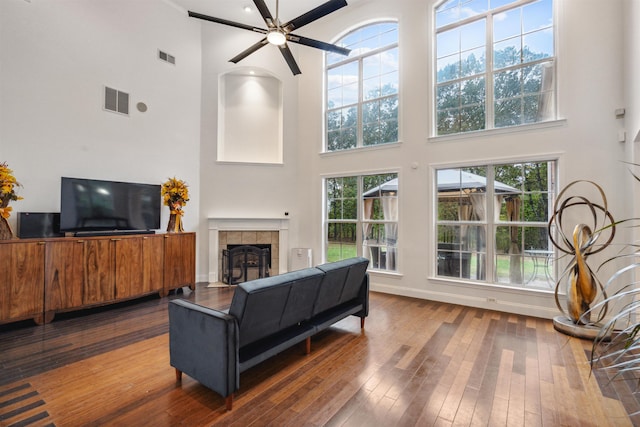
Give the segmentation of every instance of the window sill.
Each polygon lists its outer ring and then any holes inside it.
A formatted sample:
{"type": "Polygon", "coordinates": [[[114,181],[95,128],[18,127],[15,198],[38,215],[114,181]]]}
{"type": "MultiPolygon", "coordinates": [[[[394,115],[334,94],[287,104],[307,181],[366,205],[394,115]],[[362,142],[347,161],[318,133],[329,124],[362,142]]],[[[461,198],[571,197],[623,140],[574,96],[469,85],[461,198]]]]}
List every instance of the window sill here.
{"type": "MultiPolygon", "coordinates": [[[[519,294],[523,293],[530,293],[553,294],[556,290],[553,288],[548,289],[529,287],[529,288],[523,285],[512,285],[512,286],[504,284],[466,280],[462,278],[447,278],[440,276],[429,276],[427,280],[449,285],[465,287],[490,288],[508,292],[509,293],[519,294]]],[[[559,295],[565,296],[565,292],[559,292],[559,295]]]]}
{"type": "Polygon", "coordinates": [[[403,142],[399,141],[398,142],[388,143],[376,145],[369,146],[365,146],[342,150],[334,151],[326,151],[318,153],[322,157],[328,157],[350,153],[359,153],[365,151],[373,151],[380,150],[395,149],[400,147],[403,142]]]}
{"type": "Polygon", "coordinates": [[[543,129],[566,126],[567,120],[565,119],[558,119],[538,123],[500,128],[475,131],[439,136],[432,136],[427,139],[428,142],[443,142],[455,140],[474,139],[481,137],[487,137],[495,135],[534,131],[543,129]]]}
{"type": "Polygon", "coordinates": [[[405,275],[396,271],[379,270],[373,269],[369,269],[366,271],[370,274],[372,274],[382,276],[397,278],[401,278],[405,275]]]}
{"type": "Polygon", "coordinates": [[[254,162],[234,161],[220,160],[216,160],[215,163],[221,165],[245,166],[259,166],[280,167],[284,166],[284,162],[254,162]]]}

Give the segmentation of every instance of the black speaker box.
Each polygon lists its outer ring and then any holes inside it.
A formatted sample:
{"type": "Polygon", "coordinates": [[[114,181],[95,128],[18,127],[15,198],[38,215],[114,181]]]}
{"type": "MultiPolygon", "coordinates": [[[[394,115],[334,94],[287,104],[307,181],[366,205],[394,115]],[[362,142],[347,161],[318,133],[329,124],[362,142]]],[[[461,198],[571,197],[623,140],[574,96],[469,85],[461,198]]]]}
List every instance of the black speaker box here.
{"type": "Polygon", "coordinates": [[[17,219],[17,234],[19,238],[33,238],[56,237],[64,236],[64,233],[60,233],[60,213],[48,213],[26,212],[20,212],[17,219]]]}

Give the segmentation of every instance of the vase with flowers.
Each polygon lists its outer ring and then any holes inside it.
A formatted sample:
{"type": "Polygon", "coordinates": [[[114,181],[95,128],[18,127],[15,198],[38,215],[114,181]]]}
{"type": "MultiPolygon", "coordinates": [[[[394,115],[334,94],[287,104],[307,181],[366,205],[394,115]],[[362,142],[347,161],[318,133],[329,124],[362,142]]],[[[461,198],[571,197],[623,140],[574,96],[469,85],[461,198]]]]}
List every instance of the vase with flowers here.
{"type": "Polygon", "coordinates": [[[8,222],[12,209],[8,204],[12,201],[22,200],[22,197],[18,196],[16,192],[16,188],[21,186],[17,181],[13,174],[13,172],[5,161],[0,164],[0,240],[4,240],[13,238],[13,234],[8,222]]]}
{"type": "Polygon", "coordinates": [[[182,232],[183,230],[182,222],[183,208],[189,200],[188,185],[182,180],[173,177],[168,179],[164,184],[163,182],[161,192],[163,199],[163,203],[170,208],[170,215],[167,232],[182,232]]]}

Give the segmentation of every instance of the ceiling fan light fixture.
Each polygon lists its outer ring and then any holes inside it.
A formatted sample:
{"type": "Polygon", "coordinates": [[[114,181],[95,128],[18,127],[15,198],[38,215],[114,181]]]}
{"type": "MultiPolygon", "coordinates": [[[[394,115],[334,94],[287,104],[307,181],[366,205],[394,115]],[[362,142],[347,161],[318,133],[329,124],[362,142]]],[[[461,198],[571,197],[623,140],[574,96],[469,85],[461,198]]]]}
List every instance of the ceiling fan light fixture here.
{"type": "Polygon", "coordinates": [[[268,32],[267,37],[267,41],[272,44],[278,46],[284,45],[286,41],[286,39],[285,35],[281,32],[277,30],[272,30],[268,32]]]}

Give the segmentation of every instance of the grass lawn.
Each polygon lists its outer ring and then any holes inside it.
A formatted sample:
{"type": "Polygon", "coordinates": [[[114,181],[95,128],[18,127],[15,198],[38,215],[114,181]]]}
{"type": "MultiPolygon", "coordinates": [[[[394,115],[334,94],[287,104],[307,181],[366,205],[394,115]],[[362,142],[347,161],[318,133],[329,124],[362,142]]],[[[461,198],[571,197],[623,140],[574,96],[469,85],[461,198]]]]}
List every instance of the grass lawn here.
{"type": "Polygon", "coordinates": [[[357,256],[357,249],[355,244],[344,243],[334,242],[330,242],[329,245],[327,255],[327,262],[332,262],[357,256]]]}
{"type": "MultiPolygon", "coordinates": [[[[540,258],[536,260],[529,256],[522,257],[523,268],[523,279],[525,283],[533,280],[542,281],[548,280],[545,274],[546,265],[544,260],[540,258]],[[538,266],[537,271],[535,271],[535,263],[537,260],[538,266]]],[[[332,262],[357,256],[357,249],[355,244],[350,243],[330,242],[327,254],[327,262],[332,262]]],[[[502,283],[508,281],[509,275],[510,258],[509,255],[498,255],[496,266],[496,274],[502,283]]],[[[477,257],[471,255],[470,264],[470,270],[473,275],[476,270],[477,257]]]]}

